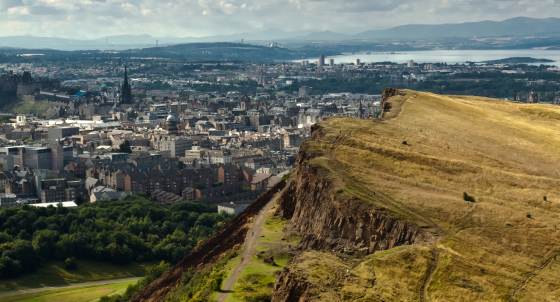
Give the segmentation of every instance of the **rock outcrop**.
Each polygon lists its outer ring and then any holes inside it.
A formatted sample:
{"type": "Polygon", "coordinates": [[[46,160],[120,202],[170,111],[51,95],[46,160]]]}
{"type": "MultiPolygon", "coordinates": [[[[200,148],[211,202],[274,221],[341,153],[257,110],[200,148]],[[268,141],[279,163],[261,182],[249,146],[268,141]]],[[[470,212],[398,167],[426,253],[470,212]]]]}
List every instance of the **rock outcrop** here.
{"type": "MultiPolygon", "coordinates": [[[[390,249],[396,246],[412,244],[423,237],[418,227],[404,222],[375,210],[372,206],[366,203],[336,192],[330,178],[318,171],[319,168],[312,166],[308,161],[319,155],[303,148],[298,157],[295,176],[281,197],[280,203],[275,215],[291,220],[286,227],[289,232],[301,234],[302,238],[298,246],[303,249],[327,249],[339,252],[349,252],[357,250],[370,254],[380,250],[390,249]]],[[[323,129],[316,125],[313,127],[312,140],[317,140],[322,137],[323,129]]]]}
{"type": "MultiPolygon", "coordinates": [[[[368,254],[402,245],[408,245],[423,240],[424,236],[419,227],[405,222],[378,211],[370,204],[348,196],[337,191],[329,173],[311,163],[314,158],[328,155],[317,153],[316,149],[303,146],[301,150],[296,165],[296,172],[280,199],[275,215],[285,218],[290,219],[285,231],[303,236],[298,245],[298,249],[307,250],[325,250],[342,253],[351,254],[356,252],[368,254]]],[[[316,301],[316,287],[306,279],[306,273],[297,269],[298,256],[295,256],[276,279],[272,296],[272,302],[291,301],[316,301]]],[[[319,140],[324,136],[325,130],[319,125],[313,125],[311,142],[319,140]]]]}

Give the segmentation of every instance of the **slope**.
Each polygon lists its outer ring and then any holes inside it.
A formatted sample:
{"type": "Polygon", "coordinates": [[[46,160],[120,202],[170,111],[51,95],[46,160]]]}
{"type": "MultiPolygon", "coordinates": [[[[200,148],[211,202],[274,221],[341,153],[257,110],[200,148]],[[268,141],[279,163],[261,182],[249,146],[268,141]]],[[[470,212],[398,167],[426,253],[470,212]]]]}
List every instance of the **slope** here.
{"type": "Polygon", "coordinates": [[[302,235],[300,255],[292,258],[276,281],[272,301],[339,301],[384,301],[388,300],[411,301],[535,301],[558,300],[560,296],[556,256],[560,254],[560,232],[556,229],[560,221],[560,195],[557,190],[560,183],[560,107],[549,105],[532,105],[474,97],[442,96],[426,93],[394,90],[384,92],[385,115],[382,120],[361,120],[345,117],[329,118],[313,127],[312,139],[302,145],[295,177],[281,198],[277,215],[291,220],[285,230],[302,235]],[[466,201],[465,194],[474,198],[474,202],[466,201]]]}

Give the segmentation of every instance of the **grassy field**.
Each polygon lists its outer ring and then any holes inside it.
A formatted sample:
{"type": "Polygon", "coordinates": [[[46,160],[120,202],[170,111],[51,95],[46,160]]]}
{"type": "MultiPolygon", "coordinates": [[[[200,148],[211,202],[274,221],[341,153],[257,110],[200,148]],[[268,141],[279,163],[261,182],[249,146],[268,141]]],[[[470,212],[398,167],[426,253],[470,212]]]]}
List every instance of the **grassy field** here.
{"type": "MultiPolygon", "coordinates": [[[[345,278],[337,278],[336,273],[321,269],[332,278],[332,286],[348,301],[419,301],[422,296],[422,282],[427,279],[426,301],[560,301],[560,241],[560,122],[560,107],[552,105],[535,105],[464,96],[442,96],[405,90],[406,95],[392,98],[393,109],[403,105],[399,115],[388,114],[389,120],[360,120],[353,118],[330,118],[319,124],[325,134],[320,140],[306,142],[302,148],[322,155],[311,162],[332,179],[339,193],[354,197],[357,202],[367,203],[373,208],[422,227],[432,240],[405,248],[399,247],[363,258],[344,259],[308,252],[299,257],[298,267],[306,272],[307,278],[318,284],[325,281],[313,277],[314,270],[324,261],[342,270],[351,263],[351,270],[345,278]],[[464,201],[464,192],[474,197],[475,202],[464,201]],[[374,280],[368,283],[348,282],[353,279],[374,280]],[[432,277],[427,276],[431,268],[436,268],[432,277]]],[[[323,301],[336,300],[324,297],[323,301]]]]}
{"type": "Polygon", "coordinates": [[[78,260],[78,270],[70,271],[64,270],[64,262],[52,262],[41,268],[37,272],[19,277],[14,279],[4,280],[0,280],[0,292],[11,291],[24,289],[87,282],[94,281],[143,276],[147,268],[155,263],[132,264],[123,266],[110,264],[102,262],[98,262],[82,260],[78,260]]]}
{"type": "MultiPolygon", "coordinates": [[[[283,227],[287,224],[288,220],[273,216],[276,206],[272,208],[264,222],[261,232],[261,236],[254,247],[258,254],[252,256],[250,262],[242,271],[232,289],[234,293],[229,295],[225,302],[234,302],[247,301],[247,298],[255,297],[259,295],[271,295],[275,278],[287,264],[289,257],[287,252],[289,245],[295,245],[302,238],[296,237],[292,237],[283,232],[283,227]],[[274,259],[274,265],[264,263],[263,259],[272,256],[274,259]]],[[[233,268],[228,272],[233,272],[234,267],[241,262],[238,256],[230,261],[229,265],[233,268]]],[[[229,273],[223,280],[227,280],[231,274],[229,273]]],[[[216,291],[215,295],[216,299],[218,295],[216,291]]]]}
{"type": "Polygon", "coordinates": [[[37,114],[43,117],[46,110],[51,107],[65,107],[66,105],[62,103],[50,102],[39,102],[33,103],[25,101],[21,101],[13,105],[14,106],[8,110],[18,114],[37,114]]]}
{"type": "Polygon", "coordinates": [[[53,302],[57,301],[80,302],[98,301],[100,297],[107,295],[119,294],[124,292],[129,285],[133,284],[138,281],[126,281],[122,282],[119,282],[108,284],[93,286],[74,286],[28,293],[21,293],[10,295],[0,296],[0,300],[4,302],[53,302]]]}

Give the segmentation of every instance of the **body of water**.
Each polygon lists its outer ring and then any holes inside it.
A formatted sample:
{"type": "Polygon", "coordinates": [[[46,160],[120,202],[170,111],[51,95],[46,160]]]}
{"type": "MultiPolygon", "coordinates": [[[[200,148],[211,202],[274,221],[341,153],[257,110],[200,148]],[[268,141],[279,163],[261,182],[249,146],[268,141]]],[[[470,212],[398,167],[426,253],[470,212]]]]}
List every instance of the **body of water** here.
{"type": "MultiPolygon", "coordinates": [[[[336,64],[343,63],[353,63],[355,59],[360,59],[362,63],[377,62],[386,62],[405,63],[409,60],[414,60],[415,63],[434,63],[461,64],[468,61],[473,62],[478,62],[508,58],[513,57],[526,57],[539,58],[552,60],[555,62],[543,63],[536,63],[532,65],[540,65],[540,64],[560,66],[560,50],[540,50],[526,49],[524,50],[441,50],[419,51],[393,52],[379,52],[346,54],[338,56],[325,57],[325,64],[328,64],[328,59],[333,58],[336,64]]],[[[308,58],[310,63],[316,62],[319,58],[308,58]]],[[[303,60],[297,60],[298,63],[303,60]]]]}

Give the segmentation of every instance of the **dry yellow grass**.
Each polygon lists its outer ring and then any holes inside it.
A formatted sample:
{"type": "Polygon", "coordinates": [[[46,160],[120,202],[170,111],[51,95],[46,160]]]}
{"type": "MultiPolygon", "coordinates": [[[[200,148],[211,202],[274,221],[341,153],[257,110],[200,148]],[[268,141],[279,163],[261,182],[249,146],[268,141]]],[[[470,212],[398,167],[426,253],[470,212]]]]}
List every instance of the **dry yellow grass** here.
{"type": "Polygon", "coordinates": [[[371,294],[372,300],[395,301],[419,299],[421,283],[432,263],[430,248],[436,248],[439,253],[437,268],[427,287],[426,301],[560,301],[560,262],[560,231],[560,192],[560,107],[551,105],[531,105],[477,97],[443,96],[405,90],[406,96],[394,97],[394,102],[405,102],[399,115],[387,120],[360,120],[352,118],[330,118],[321,123],[326,135],[318,141],[310,141],[303,147],[321,151],[322,157],[314,161],[326,173],[330,173],[346,194],[398,217],[417,224],[438,235],[436,243],[405,250],[414,255],[402,259],[402,249],[389,250],[380,258],[369,258],[352,270],[358,277],[372,271],[383,286],[374,287],[375,291],[355,285],[345,285],[343,292],[351,296],[358,292],[371,294]],[[471,203],[463,200],[463,191],[473,196],[477,202],[471,203]],[[405,273],[411,266],[413,273],[405,273]]]}

